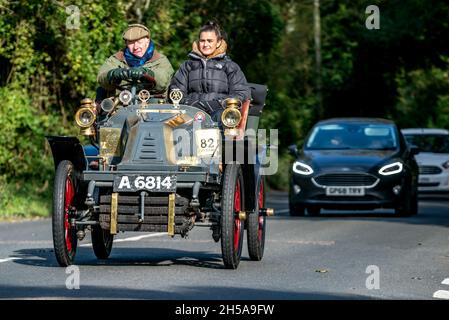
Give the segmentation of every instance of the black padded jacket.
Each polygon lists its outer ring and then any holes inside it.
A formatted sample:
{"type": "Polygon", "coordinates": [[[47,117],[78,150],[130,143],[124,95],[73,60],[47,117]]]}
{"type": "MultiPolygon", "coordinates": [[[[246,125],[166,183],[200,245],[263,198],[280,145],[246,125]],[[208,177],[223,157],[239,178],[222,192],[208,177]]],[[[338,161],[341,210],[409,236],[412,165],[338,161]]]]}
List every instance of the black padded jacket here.
{"type": "Polygon", "coordinates": [[[194,50],[189,55],[190,59],[184,62],[174,76],[170,85],[169,90],[177,88],[181,90],[183,94],[183,98],[180,103],[198,106],[211,114],[221,108],[221,104],[224,99],[232,97],[240,99],[242,102],[250,98],[250,90],[245,77],[239,66],[228,57],[225,52],[219,54],[212,58],[207,59],[194,50]]]}

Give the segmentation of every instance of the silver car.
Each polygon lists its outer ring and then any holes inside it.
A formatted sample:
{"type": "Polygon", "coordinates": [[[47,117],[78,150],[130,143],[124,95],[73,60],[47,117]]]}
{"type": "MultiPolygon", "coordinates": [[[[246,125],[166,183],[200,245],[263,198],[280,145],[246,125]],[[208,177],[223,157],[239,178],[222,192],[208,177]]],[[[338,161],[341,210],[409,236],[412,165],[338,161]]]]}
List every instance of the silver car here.
{"type": "Polygon", "coordinates": [[[444,129],[416,128],[410,128],[401,130],[408,143],[413,144],[419,147],[420,153],[415,156],[417,162],[419,166],[419,178],[418,191],[422,193],[427,192],[431,193],[436,192],[449,192],[449,130],[444,129]]]}

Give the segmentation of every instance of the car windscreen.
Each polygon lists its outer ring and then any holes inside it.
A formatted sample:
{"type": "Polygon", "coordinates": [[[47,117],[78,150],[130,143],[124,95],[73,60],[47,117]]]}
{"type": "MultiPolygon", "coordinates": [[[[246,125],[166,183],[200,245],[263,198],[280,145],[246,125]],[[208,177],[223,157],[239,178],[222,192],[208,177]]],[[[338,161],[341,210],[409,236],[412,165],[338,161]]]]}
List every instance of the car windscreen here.
{"type": "Polygon", "coordinates": [[[418,134],[414,135],[412,134],[408,134],[404,136],[408,143],[416,145],[420,148],[420,152],[443,153],[449,153],[449,135],[433,134],[418,134]]]}
{"type": "Polygon", "coordinates": [[[396,132],[394,126],[385,124],[376,124],[351,123],[347,124],[326,124],[315,126],[312,131],[305,145],[305,149],[329,150],[348,149],[386,150],[395,150],[398,146],[398,141],[396,132]]]}

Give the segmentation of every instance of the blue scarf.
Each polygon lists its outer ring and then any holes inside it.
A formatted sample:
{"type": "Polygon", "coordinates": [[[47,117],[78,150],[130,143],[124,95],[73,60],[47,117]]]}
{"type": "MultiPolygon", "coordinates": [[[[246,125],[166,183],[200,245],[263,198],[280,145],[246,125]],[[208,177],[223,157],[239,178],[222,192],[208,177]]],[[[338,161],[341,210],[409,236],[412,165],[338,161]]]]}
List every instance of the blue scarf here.
{"type": "Polygon", "coordinates": [[[126,47],[124,51],[124,55],[127,63],[130,67],[135,67],[144,65],[147,61],[151,59],[153,55],[155,47],[153,42],[151,40],[147,50],[143,56],[144,57],[138,57],[129,51],[130,50],[126,47]]]}

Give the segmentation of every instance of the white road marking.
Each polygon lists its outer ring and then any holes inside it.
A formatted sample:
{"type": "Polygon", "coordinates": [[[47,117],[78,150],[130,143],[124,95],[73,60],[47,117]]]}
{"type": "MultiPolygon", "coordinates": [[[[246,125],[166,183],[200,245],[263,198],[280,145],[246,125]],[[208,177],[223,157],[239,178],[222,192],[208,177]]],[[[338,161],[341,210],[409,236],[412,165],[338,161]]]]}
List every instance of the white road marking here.
{"type": "Polygon", "coordinates": [[[0,263],[11,261],[16,260],[20,260],[23,258],[15,257],[10,257],[12,258],[0,259],[0,263]]]}
{"type": "Polygon", "coordinates": [[[449,291],[445,290],[439,290],[437,291],[433,294],[433,298],[444,299],[449,300],[449,291]]]}
{"type": "MultiPolygon", "coordinates": [[[[167,233],[163,232],[161,233],[155,233],[138,236],[128,238],[120,239],[116,239],[115,238],[114,243],[121,242],[135,241],[139,241],[145,238],[155,237],[167,235],[167,233]]],[[[84,247],[85,247],[93,245],[90,243],[86,243],[88,244],[83,244],[79,246],[84,247]]]]}
{"type": "Polygon", "coordinates": [[[449,278],[447,278],[443,280],[442,283],[442,284],[447,285],[449,285],[449,278]]]}
{"type": "Polygon", "coordinates": [[[290,244],[309,245],[317,245],[328,246],[335,245],[335,241],[330,241],[310,240],[270,240],[269,238],[268,242],[283,243],[290,244]]]}

